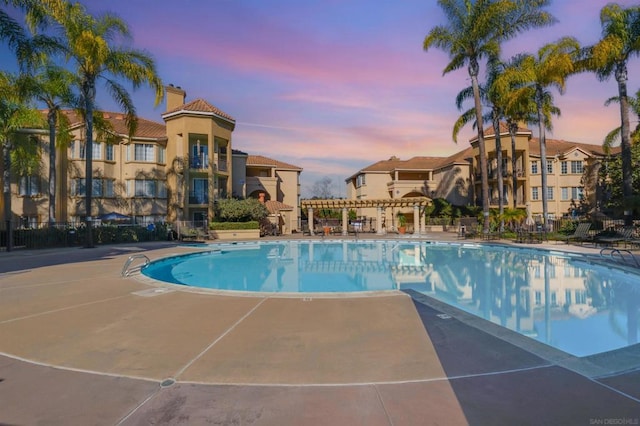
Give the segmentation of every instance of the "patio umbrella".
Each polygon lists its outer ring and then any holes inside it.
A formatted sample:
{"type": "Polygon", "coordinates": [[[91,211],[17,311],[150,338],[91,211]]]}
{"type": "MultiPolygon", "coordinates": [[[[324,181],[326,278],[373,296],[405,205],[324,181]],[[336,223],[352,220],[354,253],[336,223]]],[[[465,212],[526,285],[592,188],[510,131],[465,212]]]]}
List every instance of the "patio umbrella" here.
{"type": "Polygon", "coordinates": [[[111,212],[99,216],[97,217],[101,220],[110,221],[119,221],[130,220],[131,218],[132,217],[126,215],[115,212],[111,212]]]}
{"type": "Polygon", "coordinates": [[[527,203],[526,206],[526,212],[527,216],[525,221],[525,225],[530,226],[534,226],[535,224],[535,222],[532,216],[531,207],[529,203],[527,203]]]}

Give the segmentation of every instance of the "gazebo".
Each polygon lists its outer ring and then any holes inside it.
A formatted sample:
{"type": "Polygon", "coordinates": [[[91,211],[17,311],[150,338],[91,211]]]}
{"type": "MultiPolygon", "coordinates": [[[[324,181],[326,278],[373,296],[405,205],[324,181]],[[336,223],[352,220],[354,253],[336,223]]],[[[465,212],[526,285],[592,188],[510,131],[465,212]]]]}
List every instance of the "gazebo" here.
{"type": "MultiPolygon", "coordinates": [[[[321,199],[305,200],[301,201],[301,208],[308,208],[309,231],[314,234],[313,224],[314,214],[314,209],[342,209],[342,235],[347,235],[348,225],[348,213],[349,209],[364,208],[376,208],[376,220],[379,225],[382,221],[382,215],[383,209],[390,208],[401,208],[412,207],[414,211],[414,234],[424,234],[424,222],[423,215],[420,214],[420,208],[425,207],[431,204],[431,199],[427,197],[405,197],[407,198],[387,199],[321,199]]],[[[378,226],[375,232],[379,235],[385,234],[383,228],[378,226]]]]}

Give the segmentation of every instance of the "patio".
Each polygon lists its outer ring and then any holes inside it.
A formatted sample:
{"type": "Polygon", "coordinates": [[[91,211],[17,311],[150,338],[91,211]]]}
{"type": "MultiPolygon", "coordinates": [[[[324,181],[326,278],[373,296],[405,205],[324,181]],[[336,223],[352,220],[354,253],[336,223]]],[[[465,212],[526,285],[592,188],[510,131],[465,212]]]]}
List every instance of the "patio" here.
{"type": "MultiPolygon", "coordinates": [[[[119,272],[130,254],[143,253],[152,259],[196,249],[158,242],[127,245],[0,253],[0,423],[7,424],[294,424],[550,424],[601,424],[613,420],[640,421],[640,369],[627,366],[640,366],[638,345],[621,354],[606,354],[589,363],[532,348],[479,321],[470,319],[417,295],[394,291],[374,297],[238,297],[152,285],[140,277],[122,278],[119,272]]],[[[596,254],[595,248],[550,244],[554,247],[596,254]]],[[[439,238],[456,240],[456,234],[443,234],[439,238]]]]}

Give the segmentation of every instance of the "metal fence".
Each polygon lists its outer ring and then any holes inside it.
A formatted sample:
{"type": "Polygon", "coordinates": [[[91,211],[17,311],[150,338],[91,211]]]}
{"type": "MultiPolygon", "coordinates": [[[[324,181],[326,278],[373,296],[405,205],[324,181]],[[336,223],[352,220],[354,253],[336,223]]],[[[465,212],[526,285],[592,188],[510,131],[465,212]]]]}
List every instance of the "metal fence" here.
{"type": "MultiPolygon", "coordinates": [[[[87,236],[85,224],[71,223],[40,223],[32,224],[28,227],[14,225],[10,230],[7,221],[0,225],[0,250],[7,250],[27,248],[34,249],[81,246],[85,245],[87,236]]],[[[93,226],[92,238],[94,244],[105,244],[135,242],[167,240],[168,235],[168,225],[163,223],[141,225],[103,224],[93,226]]]]}

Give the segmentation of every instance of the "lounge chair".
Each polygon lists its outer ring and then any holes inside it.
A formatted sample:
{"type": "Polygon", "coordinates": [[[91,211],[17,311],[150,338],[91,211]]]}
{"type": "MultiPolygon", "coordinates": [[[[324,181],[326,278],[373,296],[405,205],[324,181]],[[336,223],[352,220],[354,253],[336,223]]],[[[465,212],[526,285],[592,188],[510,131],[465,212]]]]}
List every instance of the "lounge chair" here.
{"type": "Polygon", "coordinates": [[[608,233],[603,234],[594,236],[593,240],[596,244],[609,245],[618,244],[621,242],[625,242],[631,239],[634,230],[634,226],[626,226],[619,232],[615,232],[614,234],[608,233]]]}
{"type": "Polygon", "coordinates": [[[567,245],[570,241],[580,242],[581,244],[586,241],[591,241],[592,237],[588,234],[592,223],[587,222],[583,222],[579,223],[573,234],[566,236],[566,241],[567,245]]]}

